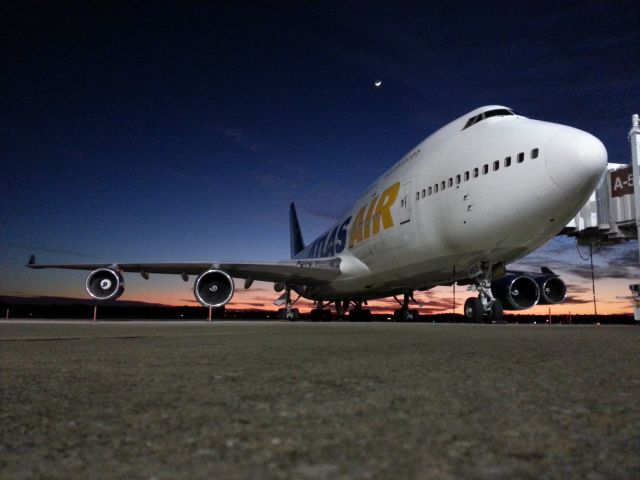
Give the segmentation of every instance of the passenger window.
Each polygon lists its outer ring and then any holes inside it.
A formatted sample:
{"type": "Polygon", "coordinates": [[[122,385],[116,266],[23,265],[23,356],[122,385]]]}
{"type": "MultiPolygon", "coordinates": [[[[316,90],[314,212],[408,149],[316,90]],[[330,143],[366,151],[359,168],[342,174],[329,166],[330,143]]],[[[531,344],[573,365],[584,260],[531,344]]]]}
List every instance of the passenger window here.
{"type": "Polygon", "coordinates": [[[429,196],[432,195],[432,187],[428,187],[428,194],[429,196]]]}
{"type": "Polygon", "coordinates": [[[489,169],[488,164],[485,164],[483,167],[482,171],[483,175],[488,173],[489,169]]]}
{"type": "Polygon", "coordinates": [[[466,171],[464,174],[464,180],[465,182],[468,181],[470,176],[469,171],[466,171]]]}
{"type": "Polygon", "coordinates": [[[500,168],[500,162],[497,160],[493,162],[493,170],[496,171],[500,168]]]}
{"type": "Polygon", "coordinates": [[[445,188],[445,181],[442,181],[441,184],[441,190],[444,190],[445,188]]]}
{"type": "Polygon", "coordinates": [[[420,198],[420,192],[418,192],[420,191],[416,192],[416,200],[419,200],[420,198]]]}
{"type": "Polygon", "coordinates": [[[473,176],[474,178],[478,177],[479,173],[479,169],[478,168],[474,168],[473,172],[473,176]]]}
{"type": "Polygon", "coordinates": [[[540,149],[536,148],[531,151],[531,158],[534,159],[538,157],[539,153],[539,150],[540,149]]]}
{"type": "Polygon", "coordinates": [[[511,164],[511,158],[512,157],[508,156],[504,159],[504,165],[505,167],[509,167],[511,164]]]}
{"type": "Polygon", "coordinates": [[[459,174],[457,175],[456,176],[456,185],[460,184],[461,182],[461,175],[459,174]]]}
{"type": "Polygon", "coordinates": [[[448,182],[448,186],[451,187],[452,187],[453,183],[453,178],[449,178],[448,182]]]}
{"type": "Polygon", "coordinates": [[[438,184],[435,184],[434,187],[434,193],[437,193],[438,191],[438,184]]]}
{"type": "Polygon", "coordinates": [[[424,198],[426,194],[426,190],[424,189],[422,189],[422,198],[424,198]]]}
{"type": "Polygon", "coordinates": [[[517,154],[517,163],[522,163],[524,160],[524,153],[522,152],[517,154]]]}

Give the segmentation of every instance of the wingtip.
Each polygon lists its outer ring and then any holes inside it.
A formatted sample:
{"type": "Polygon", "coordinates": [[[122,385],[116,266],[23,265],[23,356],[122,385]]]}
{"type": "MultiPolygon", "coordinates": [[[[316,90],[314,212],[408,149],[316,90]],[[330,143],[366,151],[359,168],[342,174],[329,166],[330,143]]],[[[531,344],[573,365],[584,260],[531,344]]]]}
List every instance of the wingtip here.
{"type": "Polygon", "coordinates": [[[28,261],[27,266],[30,267],[36,264],[36,262],[35,255],[31,254],[28,261]]]}

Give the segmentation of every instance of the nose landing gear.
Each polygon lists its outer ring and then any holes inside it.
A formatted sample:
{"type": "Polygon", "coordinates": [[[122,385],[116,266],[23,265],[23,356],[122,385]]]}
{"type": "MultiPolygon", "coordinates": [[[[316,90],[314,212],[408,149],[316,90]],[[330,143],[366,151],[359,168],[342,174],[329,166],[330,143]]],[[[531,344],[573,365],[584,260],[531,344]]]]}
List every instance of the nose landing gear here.
{"type": "Polygon", "coordinates": [[[470,298],[465,301],[464,310],[464,314],[467,320],[476,323],[484,323],[501,322],[503,318],[503,307],[501,302],[493,296],[491,288],[492,270],[490,264],[482,264],[482,272],[475,280],[475,284],[471,287],[479,293],[478,298],[470,298]]]}

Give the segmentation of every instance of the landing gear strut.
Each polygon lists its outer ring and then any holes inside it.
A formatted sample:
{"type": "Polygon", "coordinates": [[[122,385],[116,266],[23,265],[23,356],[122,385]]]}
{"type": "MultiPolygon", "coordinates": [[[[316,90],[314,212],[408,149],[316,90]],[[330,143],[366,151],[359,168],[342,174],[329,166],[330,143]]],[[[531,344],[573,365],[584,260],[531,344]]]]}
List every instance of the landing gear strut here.
{"type": "Polygon", "coordinates": [[[335,303],[336,312],[336,316],[338,321],[342,321],[346,319],[346,315],[349,307],[350,302],[347,300],[336,300],[335,303]]]}
{"type": "Polygon", "coordinates": [[[500,300],[494,298],[491,288],[492,270],[490,264],[482,264],[482,272],[475,280],[475,284],[473,288],[479,292],[478,298],[470,298],[465,301],[464,310],[465,317],[470,321],[474,323],[483,323],[500,322],[503,317],[503,307],[500,300]]]}
{"type": "Polygon", "coordinates": [[[394,311],[393,319],[397,322],[414,322],[419,320],[419,310],[415,309],[409,309],[409,303],[412,298],[412,293],[405,293],[404,298],[402,303],[395,297],[396,301],[402,305],[402,308],[394,311]]]}
{"type": "Polygon", "coordinates": [[[371,321],[372,314],[370,309],[363,309],[362,306],[364,302],[361,300],[355,301],[355,306],[349,313],[349,320],[357,322],[366,322],[371,321]]]}
{"type": "Polygon", "coordinates": [[[312,321],[330,321],[332,317],[331,310],[324,308],[324,302],[320,300],[317,303],[316,308],[310,311],[310,317],[312,321]]]}
{"type": "Polygon", "coordinates": [[[292,308],[292,307],[298,299],[292,302],[291,299],[291,288],[288,284],[285,287],[285,307],[278,310],[277,318],[292,321],[297,321],[300,317],[298,308],[292,308]]]}

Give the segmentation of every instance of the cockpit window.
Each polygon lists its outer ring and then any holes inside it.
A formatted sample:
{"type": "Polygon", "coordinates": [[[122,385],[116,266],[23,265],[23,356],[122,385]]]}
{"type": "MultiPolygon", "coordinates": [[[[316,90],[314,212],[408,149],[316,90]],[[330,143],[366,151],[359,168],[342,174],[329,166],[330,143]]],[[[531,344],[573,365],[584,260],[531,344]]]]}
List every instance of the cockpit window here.
{"type": "Polygon", "coordinates": [[[515,114],[511,110],[502,108],[504,109],[496,109],[487,111],[470,118],[465,125],[462,130],[463,130],[487,118],[497,116],[511,116],[515,114]]]}

